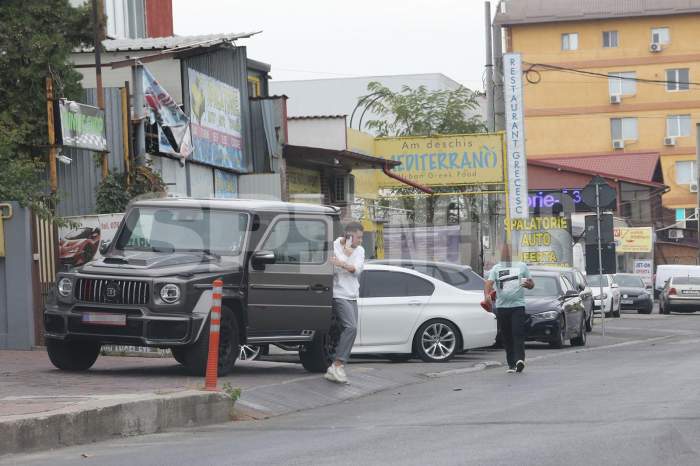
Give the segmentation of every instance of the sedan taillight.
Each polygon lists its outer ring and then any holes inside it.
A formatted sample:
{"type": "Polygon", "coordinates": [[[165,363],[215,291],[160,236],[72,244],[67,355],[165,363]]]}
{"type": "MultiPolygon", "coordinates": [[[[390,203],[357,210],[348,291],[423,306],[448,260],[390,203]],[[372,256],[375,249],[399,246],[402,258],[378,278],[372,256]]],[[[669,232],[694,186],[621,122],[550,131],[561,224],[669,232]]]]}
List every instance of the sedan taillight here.
{"type": "Polygon", "coordinates": [[[671,295],[675,295],[677,294],[677,290],[674,288],[670,288],[668,294],[671,295]]]}

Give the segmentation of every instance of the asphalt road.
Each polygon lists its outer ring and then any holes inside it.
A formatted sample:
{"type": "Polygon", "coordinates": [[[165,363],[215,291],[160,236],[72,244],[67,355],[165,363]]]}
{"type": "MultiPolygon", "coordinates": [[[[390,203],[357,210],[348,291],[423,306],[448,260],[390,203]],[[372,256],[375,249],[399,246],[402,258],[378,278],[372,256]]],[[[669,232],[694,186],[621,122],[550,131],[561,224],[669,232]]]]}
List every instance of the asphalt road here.
{"type": "Polygon", "coordinates": [[[0,464],[103,465],[217,465],[400,464],[591,465],[700,465],[700,351],[700,315],[628,316],[608,321],[609,344],[578,351],[544,352],[528,351],[529,364],[523,375],[506,374],[502,367],[474,373],[457,373],[335,405],[265,420],[237,423],[120,440],[24,456],[6,457],[0,464]]]}

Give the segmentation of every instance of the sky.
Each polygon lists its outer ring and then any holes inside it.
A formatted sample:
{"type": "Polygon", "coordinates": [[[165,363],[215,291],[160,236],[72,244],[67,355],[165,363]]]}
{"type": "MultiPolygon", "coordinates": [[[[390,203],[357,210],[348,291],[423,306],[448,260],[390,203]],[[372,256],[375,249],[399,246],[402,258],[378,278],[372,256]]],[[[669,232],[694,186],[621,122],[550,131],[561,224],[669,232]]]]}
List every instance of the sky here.
{"type": "MultiPolygon", "coordinates": [[[[484,0],[353,0],[341,2],[336,0],[173,0],[174,32],[178,35],[193,35],[217,33],[263,31],[259,35],[239,41],[239,45],[247,45],[249,58],[272,64],[271,77],[276,80],[288,80],[423,73],[442,73],[472,89],[483,89],[482,78],[484,67],[484,0]]],[[[493,0],[492,11],[497,7],[493,0]]]]}

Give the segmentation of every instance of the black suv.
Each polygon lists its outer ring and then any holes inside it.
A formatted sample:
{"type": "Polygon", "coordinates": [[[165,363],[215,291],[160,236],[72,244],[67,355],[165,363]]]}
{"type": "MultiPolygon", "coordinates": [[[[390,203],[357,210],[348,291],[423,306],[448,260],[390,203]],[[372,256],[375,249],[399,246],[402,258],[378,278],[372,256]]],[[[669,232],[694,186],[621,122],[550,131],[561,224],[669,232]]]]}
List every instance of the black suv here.
{"type": "Polygon", "coordinates": [[[308,371],[324,372],[329,364],[332,344],[330,335],[333,275],[330,253],[333,239],[340,229],[338,208],[264,201],[230,200],[165,199],[135,202],[130,206],[113,241],[102,249],[104,258],[91,262],[72,272],[58,274],[54,300],[45,309],[44,320],[48,354],[54,366],[66,370],[87,370],[95,363],[102,344],[115,344],[170,348],[175,359],[195,374],[204,374],[206,364],[209,335],[209,315],[212,303],[212,282],[219,277],[224,281],[219,356],[219,374],[228,373],[234,366],[241,344],[278,344],[299,345],[301,362],[308,371]]]}

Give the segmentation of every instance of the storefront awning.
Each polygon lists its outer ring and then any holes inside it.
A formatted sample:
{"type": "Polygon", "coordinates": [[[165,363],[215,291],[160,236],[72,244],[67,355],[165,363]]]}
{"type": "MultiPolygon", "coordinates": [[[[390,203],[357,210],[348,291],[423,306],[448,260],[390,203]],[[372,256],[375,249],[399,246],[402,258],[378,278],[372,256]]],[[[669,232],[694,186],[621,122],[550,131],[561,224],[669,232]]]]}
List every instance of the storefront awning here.
{"type": "Polygon", "coordinates": [[[360,169],[382,169],[387,166],[391,168],[398,166],[400,162],[367,155],[345,150],[337,150],[322,148],[291,145],[285,145],[284,150],[284,155],[285,159],[304,165],[313,166],[321,166],[347,170],[360,169]]]}

